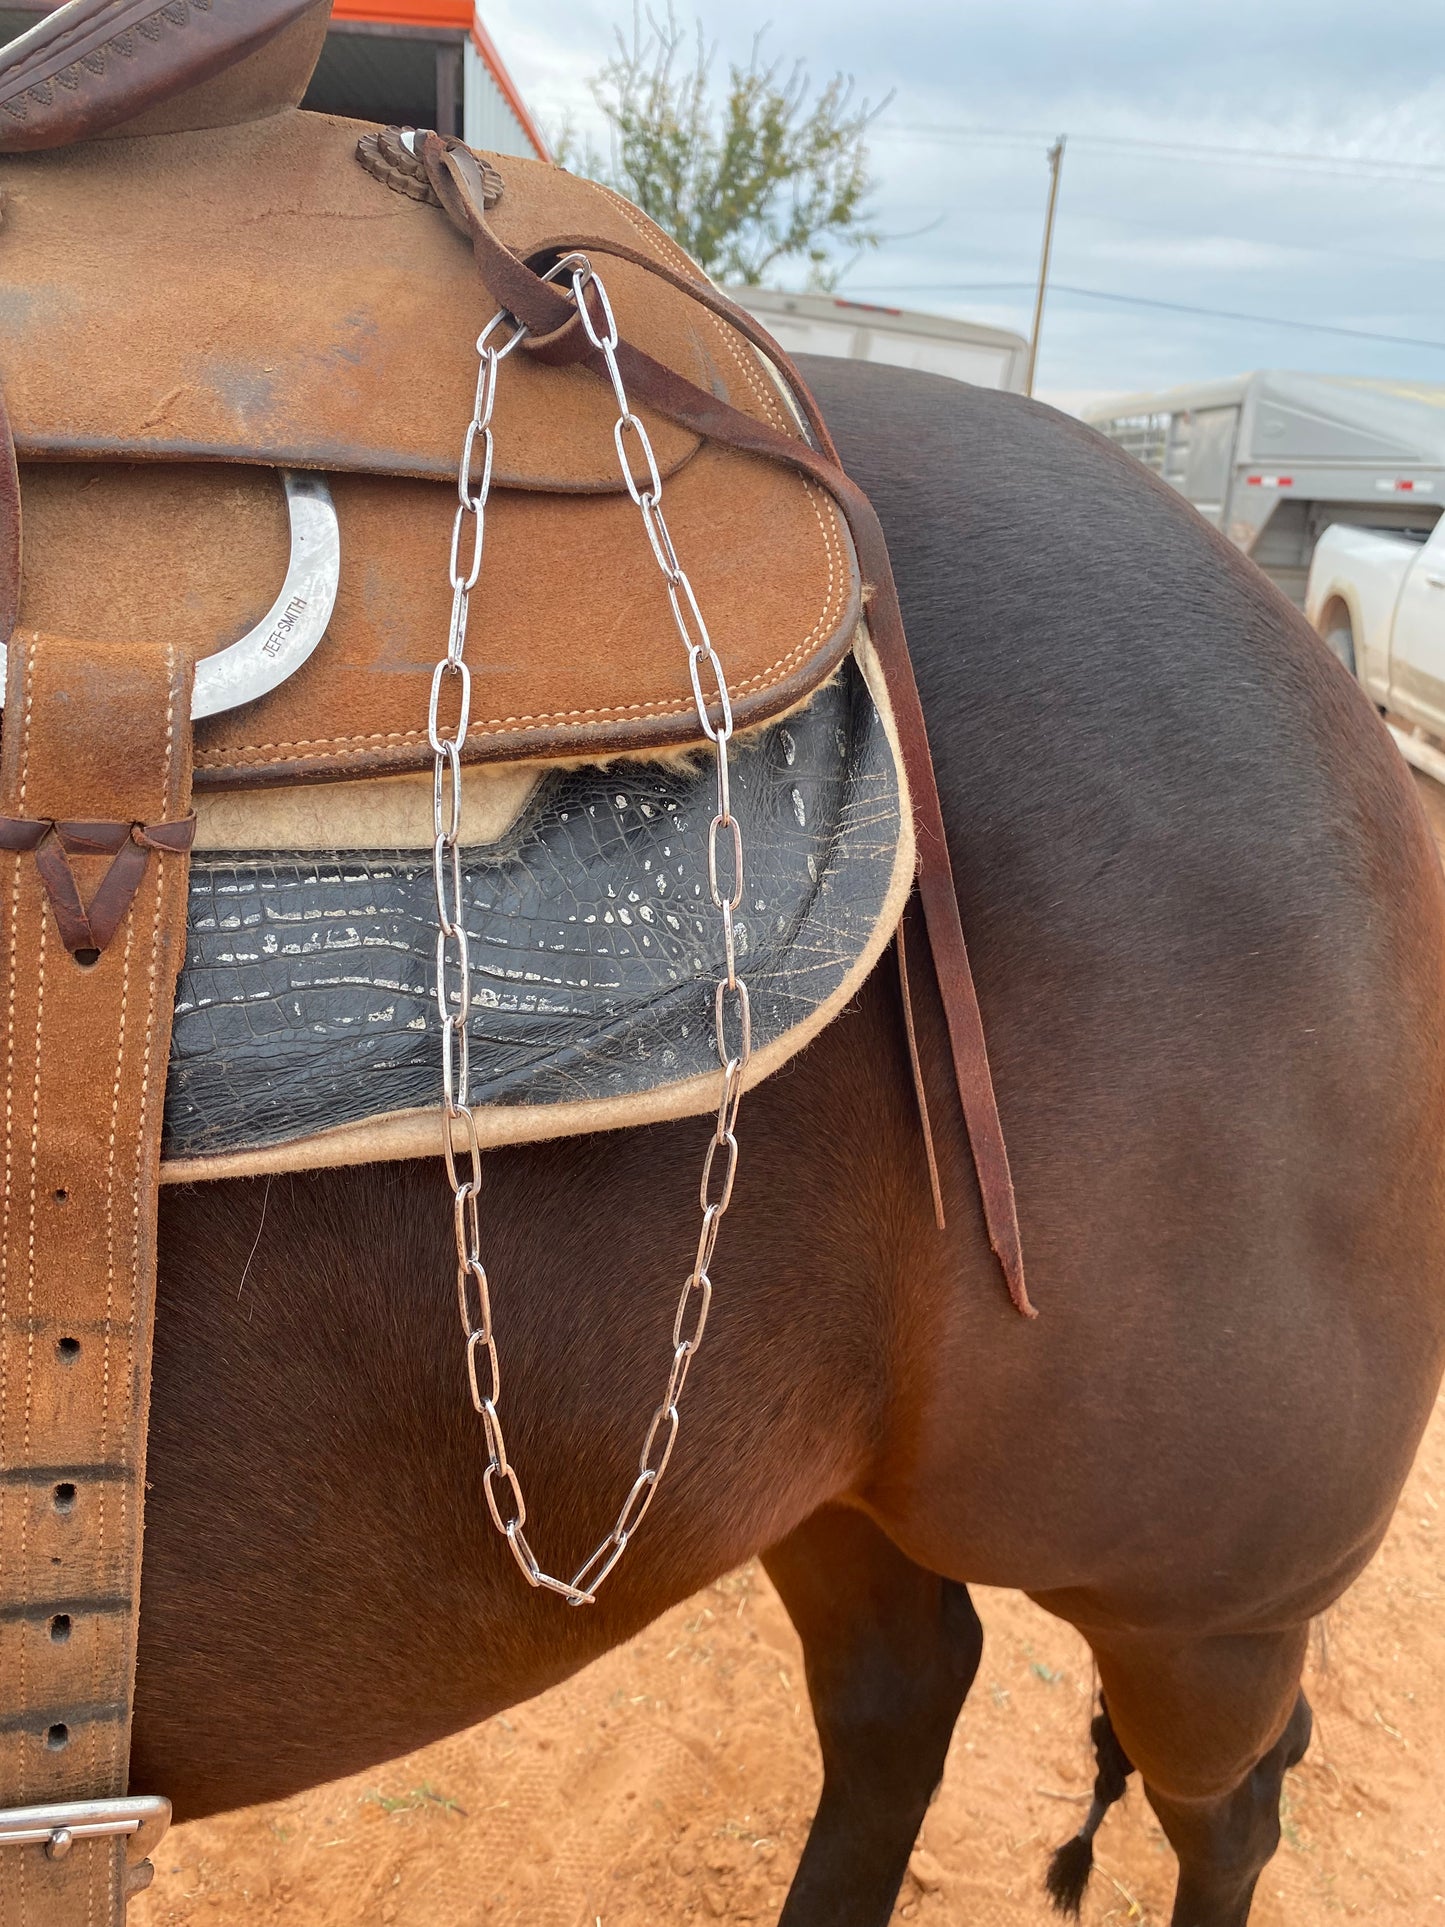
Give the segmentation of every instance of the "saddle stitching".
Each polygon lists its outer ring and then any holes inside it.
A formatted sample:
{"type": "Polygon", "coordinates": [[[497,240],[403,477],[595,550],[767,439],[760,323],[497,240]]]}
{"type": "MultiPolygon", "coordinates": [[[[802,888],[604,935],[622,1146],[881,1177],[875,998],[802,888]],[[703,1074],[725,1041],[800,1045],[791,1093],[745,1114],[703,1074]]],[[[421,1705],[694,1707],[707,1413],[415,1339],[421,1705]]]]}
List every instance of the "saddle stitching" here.
{"type": "MultiPolygon", "coordinates": [[[[18,956],[18,923],[22,868],[17,858],[13,885],[10,930],[11,967],[9,991],[10,1002],[7,1044],[7,1119],[4,1278],[5,1306],[8,1314],[12,1273],[10,1261],[10,1173],[14,1111],[15,1025],[14,1021],[18,956]]],[[[21,665],[24,690],[24,715],[21,740],[19,794],[22,806],[27,792],[30,733],[33,699],[30,655],[26,652],[21,665]]],[[[38,1121],[38,1034],[37,1030],[37,1084],[31,1134],[31,1166],[29,1190],[30,1264],[27,1270],[27,1294],[33,1293],[34,1226],[38,1121]]],[[[21,1566],[26,1573],[24,1605],[30,1604],[28,1569],[24,1556],[28,1537],[28,1507],[23,1489],[19,1494],[21,1513],[21,1566]]],[[[23,1417],[24,1435],[28,1443],[30,1416],[30,1362],[28,1353],[23,1417]]],[[[20,1704],[24,1706],[26,1689],[27,1643],[22,1637],[20,1644],[20,1704]]],[[[38,956],[38,996],[43,1000],[45,950],[43,921],[38,956]]],[[[8,1345],[0,1345],[6,1357],[5,1397],[8,1414],[8,1345]]],[[[8,1434],[8,1427],[0,1436],[0,1444],[8,1434]]]]}
{"type": "MultiPolygon", "coordinates": [[[[43,915],[39,920],[35,1041],[32,1100],[26,1279],[26,1311],[27,1337],[24,1394],[24,1426],[22,1438],[22,1462],[30,1461],[33,1402],[34,1352],[34,1283],[35,1279],[39,1141],[39,1118],[47,944],[47,925],[43,915]]],[[[32,1603],[33,1572],[28,1556],[29,1506],[21,1495],[20,1567],[23,1574],[23,1605],[28,1609],[32,1603]]],[[[27,1698],[26,1679],[28,1641],[21,1639],[20,1704],[24,1706],[27,1698]]]]}
{"type": "MultiPolygon", "coordinates": [[[[223,768],[244,759],[306,750],[307,754],[290,757],[296,761],[321,760],[336,752],[347,753],[347,746],[386,743],[409,744],[427,739],[424,727],[238,746],[225,745],[196,754],[197,768],[223,768]]],[[[493,719],[469,727],[468,740],[500,734],[509,728],[550,723],[582,727],[582,719],[654,711],[663,716],[691,713],[690,701],[670,696],[619,705],[590,706],[554,712],[525,713],[493,719]]],[[[833,593],[807,637],[786,654],[753,675],[738,680],[734,687],[742,690],[765,686],[806,658],[819,634],[835,619],[834,608],[841,610],[843,598],[833,593]]],[[[831,593],[835,588],[836,527],[820,516],[827,544],[831,593]]]]}
{"type": "MultiPolygon", "coordinates": [[[[153,908],[148,962],[145,1030],[141,1054],[141,1093],[132,1178],[132,1246],[130,1292],[131,1313],[127,1321],[127,1387],[138,1389],[142,1421],[137,1430],[137,1464],[132,1474],[138,1481],[143,1503],[146,1438],[144,1419],[147,1396],[145,1387],[137,1387],[137,1348],[148,1309],[140,1298],[146,1271],[142,1248],[143,1214],[142,1160],[147,1138],[153,1086],[151,1071],[158,1000],[158,982],[166,888],[164,867],[155,865],[151,877],[153,908]]],[[[177,685],[175,648],[168,644],[166,658],[168,696],[162,795],[165,807],[174,807],[175,767],[178,740],[175,726],[177,685]]],[[[126,1673],[133,1694],[137,1623],[137,1601],[133,1598],[125,1637],[127,1646],[126,1673]]],[[[126,1719],[110,1724],[111,1761],[118,1767],[122,1738],[129,1757],[128,1704],[126,1719]]],[[[123,1540],[129,1528],[130,1478],[121,1479],[121,1529],[123,1540]]],[[[188,820],[194,835],[194,814],[188,820]]]]}
{"type": "MultiPolygon", "coordinates": [[[[119,1108],[128,1035],[130,973],[134,943],[135,919],[128,919],[123,957],[116,1065],[107,1148],[106,1198],[107,1284],[102,1365],[103,1376],[100,1457],[104,1463],[109,1447],[112,1380],[112,1338],[116,1272],[115,1199],[114,1191],[119,1108]]],[[[107,1521],[106,1510],[108,1481],[100,1481],[98,1534],[99,1570],[104,1571],[107,1521]]],[[[98,1637],[92,1643],[91,1703],[100,1702],[100,1641],[98,1637]]],[[[91,1727],[91,1770],[98,1770],[99,1737],[96,1725],[91,1727]]]]}
{"type": "MultiPolygon", "coordinates": [[[[10,1226],[14,1148],[16,1001],[18,968],[18,921],[22,865],[17,858],[13,872],[7,938],[9,956],[7,999],[5,1102],[5,1176],[4,1197],[0,1204],[0,1316],[8,1317],[12,1277],[10,1258],[10,1226]]],[[[8,1440],[9,1385],[9,1347],[0,1341],[0,1450],[8,1440]]],[[[21,738],[20,803],[24,805],[28,774],[29,725],[31,710],[27,655],[25,663],[25,707],[21,738]]],[[[4,1525],[5,1486],[0,1483],[0,1533],[4,1525]]]]}

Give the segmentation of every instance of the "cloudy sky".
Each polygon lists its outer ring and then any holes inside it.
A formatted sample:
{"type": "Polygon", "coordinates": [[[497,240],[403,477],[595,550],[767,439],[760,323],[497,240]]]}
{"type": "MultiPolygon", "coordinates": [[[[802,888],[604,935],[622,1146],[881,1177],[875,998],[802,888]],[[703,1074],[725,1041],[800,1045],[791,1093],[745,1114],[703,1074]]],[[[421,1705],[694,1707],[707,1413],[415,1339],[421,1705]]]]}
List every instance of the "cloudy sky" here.
{"type": "MultiPolygon", "coordinates": [[[[1046,147],[1057,132],[1068,137],[1038,390],[1046,397],[1076,403],[1090,396],[1275,366],[1445,383],[1445,3],[1423,0],[1406,7],[1327,0],[829,0],[703,0],[700,17],[727,57],[744,57],[758,27],[778,56],[804,56],[818,80],[842,69],[872,98],[894,94],[871,139],[877,224],[891,239],[851,269],[839,292],[1027,330],[1046,194],[1046,147]]],[[[488,0],[484,16],[526,99],[546,125],[599,126],[586,81],[606,57],[614,25],[631,17],[628,0],[488,0]]]]}

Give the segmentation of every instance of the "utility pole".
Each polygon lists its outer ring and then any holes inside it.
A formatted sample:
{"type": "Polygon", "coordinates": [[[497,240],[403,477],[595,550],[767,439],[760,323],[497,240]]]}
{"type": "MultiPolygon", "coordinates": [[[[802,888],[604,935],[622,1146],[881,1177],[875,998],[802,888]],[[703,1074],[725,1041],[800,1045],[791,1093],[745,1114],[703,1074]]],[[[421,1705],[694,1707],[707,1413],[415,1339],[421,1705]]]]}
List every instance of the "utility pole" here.
{"type": "Polygon", "coordinates": [[[1060,135],[1048,152],[1050,180],[1040,269],[1029,349],[1024,393],[1031,396],[1033,392],[1051,253],[1062,160],[1067,137],[1060,135]]]}

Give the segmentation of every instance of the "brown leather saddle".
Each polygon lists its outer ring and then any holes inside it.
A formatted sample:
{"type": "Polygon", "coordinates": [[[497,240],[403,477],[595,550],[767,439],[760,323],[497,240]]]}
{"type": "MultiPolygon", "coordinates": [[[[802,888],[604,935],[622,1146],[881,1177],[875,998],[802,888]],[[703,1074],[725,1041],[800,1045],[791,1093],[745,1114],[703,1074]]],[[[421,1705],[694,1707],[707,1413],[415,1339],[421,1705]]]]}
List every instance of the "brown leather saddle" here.
{"type": "Polygon", "coordinates": [[[730,748],[796,710],[852,663],[886,715],[917,840],[918,885],[989,1230],[1015,1303],[1027,1310],[1013,1199],[918,702],[881,532],[788,359],[643,217],[612,193],[536,162],[487,163],[453,140],[373,130],[296,110],[325,33],[330,0],[74,0],[0,55],[0,641],[7,653],[0,763],[0,868],[7,1036],[5,1180],[0,1215],[0,1593],[0,1913],[28,1926],[119,1918],[166,1814],[165,1801],[126,1798],[162,1117],[175,989],[186,939],[188,854],[208,811],[270,824],[336,795],[399,810],[421,785],[434,870],[447,1165],[457,1207],[459,1283],[492,1512],[526,1579],[585,1603],[628,1544],[666,1463],[647,1452],[677,1430],[676,1396],[712,1290],[706,1270],[732,1188],[739,1100],[757,1074],[736,927],[746,853],[729,800],[730,748]],[[485,1373],[490,1314],[467,1209],[482,1128],[467,1095],[468,948],[456,902],[465,805],[502,770],[664,757],[679,750],[715,760],[717,793],[698,864],[723,942],[702,1232],[668,1387],[618,1524],[571,1581],[551,1581],[533,1559],[485,1373]]]}

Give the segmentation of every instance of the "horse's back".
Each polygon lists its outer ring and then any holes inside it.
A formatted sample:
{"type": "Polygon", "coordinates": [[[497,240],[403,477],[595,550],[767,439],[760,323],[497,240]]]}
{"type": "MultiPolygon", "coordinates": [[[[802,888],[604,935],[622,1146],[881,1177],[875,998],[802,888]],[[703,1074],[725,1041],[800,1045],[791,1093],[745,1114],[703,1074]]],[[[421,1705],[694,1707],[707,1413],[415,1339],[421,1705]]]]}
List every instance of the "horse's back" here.
{"type": "MultiPolygon", "coordinates": [[[[1185,1510],[1204,1520],[1189,1566],[1227,1566],[1226,1592],[1278,1554],[1303,1589],[1327,1592],[1381,1531],[1437,1388],[1445,1336],[1438,1256],[1445,1218],[1438,1154],[1445,1122],[1439,994],[1445,962],[1440,869],[1409,775],[1363,695],[1274,588],[1172,492],[1089,429],[1025,400],[920,375],[811,361],[808,369],[848,465],[873,495],[886,529],[925,702],[1020,1202],[1031,1291],[1045,1316],[1000,1352],[964,1311],[941,1350],[970,1384],[966,1415],[945,1396],[937,1420],[962,1490],[1007,1455],[1028,1504],[1006,1527],[1005,1579],[1068,1590],[1073,1548],[1086,1545],[1097,1583],[1097,1494],[1135,1493],[1121,1584],[1144,1572],[1185,1510]],[[1278,1524],[1309,1483],[1319,1498],[1281,1553],[1278,1524]]],[[[995,1507],[978,1557],[1000,1551],[995,1507]]]]}
{"type": "Polygon", "coordinates": [[[1439,939],[1445,893],[1413,785],[1362,693],[1268,581],[1175,493],[1088,427],[1023,398],[905,371],[810,359],[806,365],[849,467],[870,491],[885,523],[920,682],[933,714],[950,717],[933,744],[941,784],[954,808],[955,860],[963,866],[988,952],[1020,939],[1006,912],[1069,883],[1073,900],[1050,903],[1073,935],[1127,915],[1130,941],[1202,938],[1201,907],[1218,912],[1213,947],[1273,922],[1293,928],[1308,905],[1316,922],[1378,897],[1408,950],[1439,939]],[[1112,856],[1128,858],[1089,875],[1079,866],[1112,856]]]}

